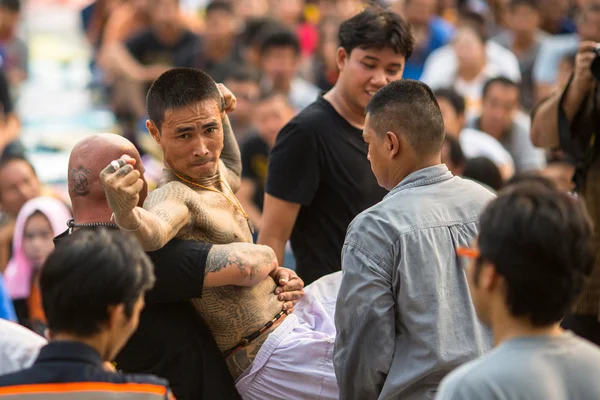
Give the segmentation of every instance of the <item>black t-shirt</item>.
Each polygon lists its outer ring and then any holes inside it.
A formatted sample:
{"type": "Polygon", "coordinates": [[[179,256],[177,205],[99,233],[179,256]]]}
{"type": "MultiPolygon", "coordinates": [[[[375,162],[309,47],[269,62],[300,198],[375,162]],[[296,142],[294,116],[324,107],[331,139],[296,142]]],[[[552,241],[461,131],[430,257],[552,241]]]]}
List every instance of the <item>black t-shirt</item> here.
{"type": "Polygon", "coordinates": [[[201,44],[200,37],[188,31],[184,30],[176,43],[170,44],[165,44],[160,40],[152,29],[150,29],[139,33],[126,41],[125,44],[131,55],[139,62],[144,65],[151,65],[158,64],[176,67],[194,67],[191,59],[188,54],[194,53],[201,44]]]}
{"type": "Polygon", "coordinates": [[[256,190],[252,200],[262,212],[264,200],[264,191],[267,175],[269,148],[266,142],[259,135],[253,135],[241,144],[242,172],[242,178],[249,179],[255,183],[256,190]]]}
{"type": "Polygon", "coordinates": [[[270,154],[266,190],[268,194],[286,201],[302,205],[291,235],[291,242],[296,262],[298,275],[308,284],[325,275],[341,270],[341,252],[348,225],[359,213],[380,201],[388,192],[378,185],[367,158],[368,148],[362,138],[362,131],[350,125],[342,116],[337,113],[330,103],[321,97],[290,121],[279,134],[275,145],[270,154]]]}
{"type": "Polygon", "coordinates": [[[221,353],[207,325],[188,299],[201,297],[203,286],[206,262],[211,245],[192,241],[183,241],[173,240],[160,250],[149,254],[154,262],[156,279],[155,286],[146,296],[146,306],[140,315],[139,326],[117,358],[117,369],[130,373],[151,373],[168,380],[175,396],[178,400],[217,399],[240,399],[221,353]]]}

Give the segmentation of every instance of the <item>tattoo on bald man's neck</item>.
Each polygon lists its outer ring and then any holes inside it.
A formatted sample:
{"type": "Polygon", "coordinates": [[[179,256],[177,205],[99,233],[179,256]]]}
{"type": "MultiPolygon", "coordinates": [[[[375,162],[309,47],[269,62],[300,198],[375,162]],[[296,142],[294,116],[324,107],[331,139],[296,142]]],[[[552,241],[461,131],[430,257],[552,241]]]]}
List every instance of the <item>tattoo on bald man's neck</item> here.
{"type": "Polygon", "coordinates": [[[90,193],[89,188],[89,182],[88,180],[90,175],[90,171],[81,165],[76,169],[72,170],[72,177],[73,191],[76,196],[86,196],[90,193]]]}

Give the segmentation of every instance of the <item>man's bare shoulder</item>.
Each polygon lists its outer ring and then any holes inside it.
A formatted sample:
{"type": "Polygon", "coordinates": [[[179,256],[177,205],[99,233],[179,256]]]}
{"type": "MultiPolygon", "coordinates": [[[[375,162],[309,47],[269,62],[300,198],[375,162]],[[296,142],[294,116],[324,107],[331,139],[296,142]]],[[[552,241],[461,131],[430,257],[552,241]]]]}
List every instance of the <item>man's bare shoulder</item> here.
{"type": "Polygon", "coordinates": [[[189,200],[191,192],[190,188],[183,183],[178,181],[167,181],[149,194],[144,204],[144,208],[146,209],[167,201],[175,201],[185,203],[189,200]]]}

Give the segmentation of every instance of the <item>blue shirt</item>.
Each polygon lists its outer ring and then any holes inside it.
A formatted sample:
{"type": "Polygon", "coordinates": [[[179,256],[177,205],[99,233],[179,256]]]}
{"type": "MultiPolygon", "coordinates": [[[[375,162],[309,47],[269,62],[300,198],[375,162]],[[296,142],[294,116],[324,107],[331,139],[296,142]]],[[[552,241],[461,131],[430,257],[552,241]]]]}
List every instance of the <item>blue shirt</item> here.
{"type": "Polygon", "coordinates": [[[435,50],[449,43],[452,38],[454,32],[454,28],[444,20],[438,17],[429,22],[429,41],[426,47],[422,49],[415,49],[410,57],[406,62],[403,78],[417,80],[421,77],[427,57],[435,50]]]}
{"type": "Polygon", "coordinates": [[[0,274],[0,318],[16,322],[17,320],[16,314],[13,305],[11,298],[8,295],[2,278],[2,274],[0,274]]]}

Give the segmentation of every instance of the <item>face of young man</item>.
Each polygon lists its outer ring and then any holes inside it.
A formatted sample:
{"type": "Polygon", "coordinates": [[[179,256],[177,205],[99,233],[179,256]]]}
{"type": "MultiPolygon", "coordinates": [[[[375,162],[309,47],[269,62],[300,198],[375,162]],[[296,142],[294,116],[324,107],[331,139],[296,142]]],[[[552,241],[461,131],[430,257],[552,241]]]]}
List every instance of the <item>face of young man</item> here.
{"type": "Polygon", "coordinates": [[[366,49],[356,48],[348,55],[343,48],[339,48],[337,58],[338,65],[340,72],[339,82],[347,102],[353,104],[355,108],[364,110],[372,96],[380,89],[388,83],[402,78],[405,62],[405,56],[394,52],[392,48],[374,49],[366,49]]]}

